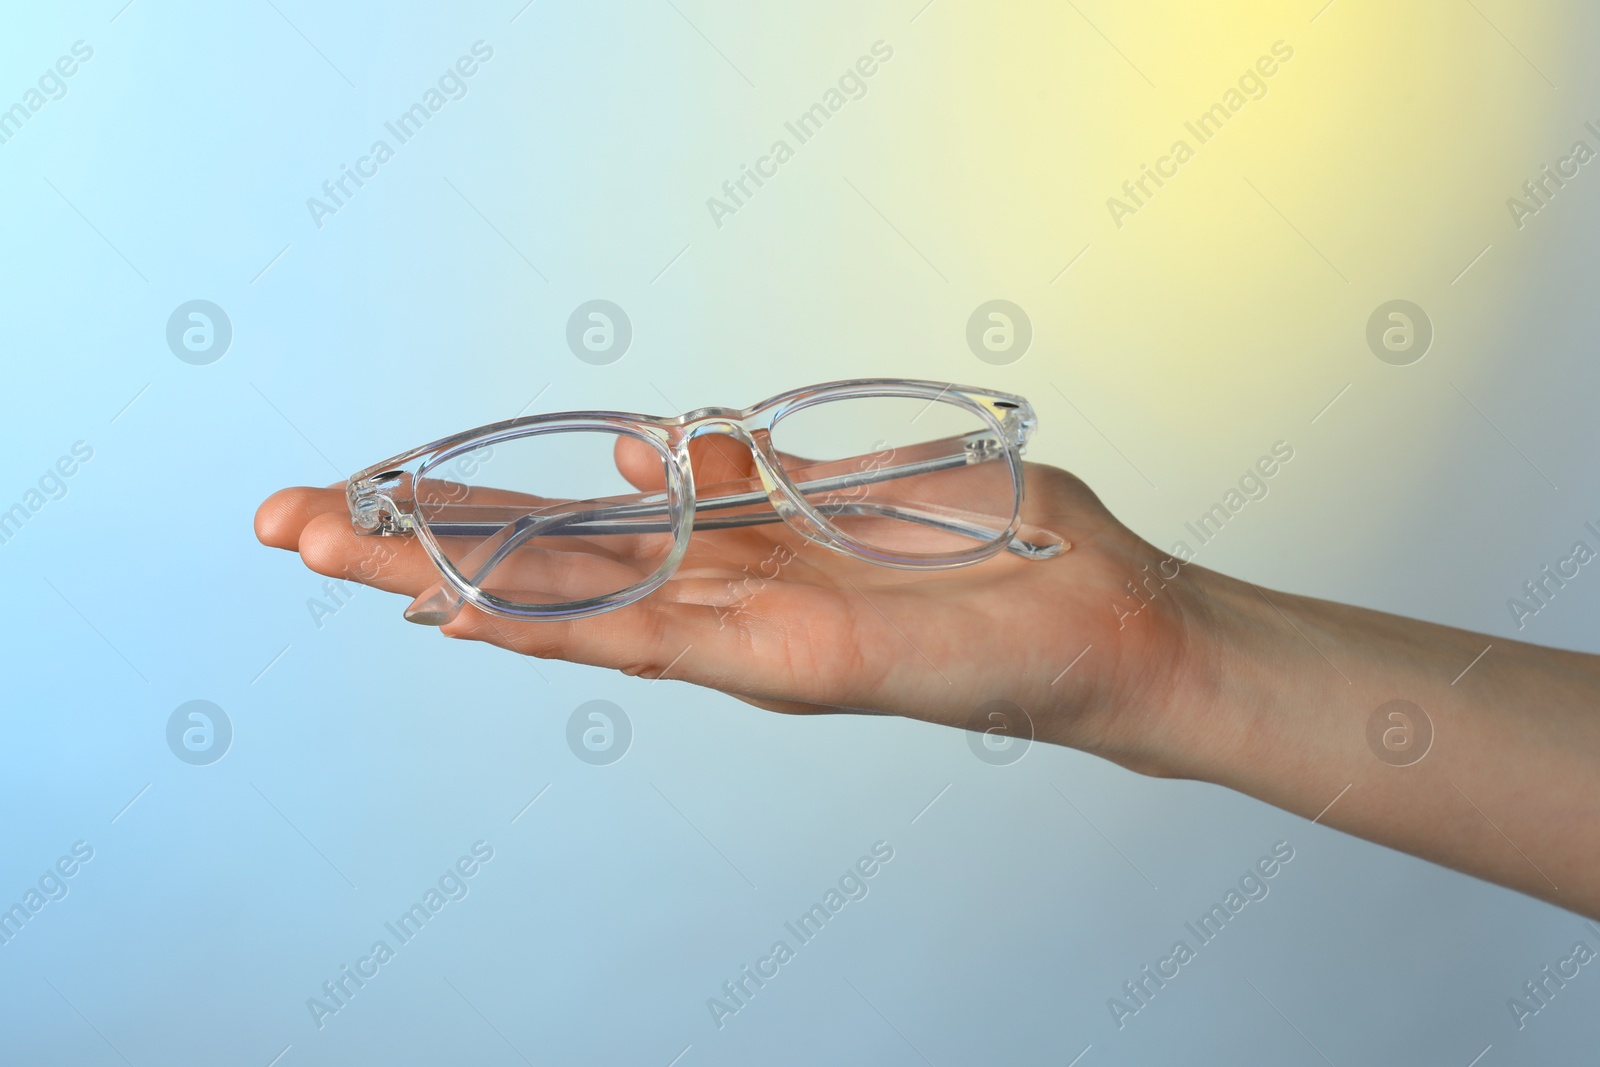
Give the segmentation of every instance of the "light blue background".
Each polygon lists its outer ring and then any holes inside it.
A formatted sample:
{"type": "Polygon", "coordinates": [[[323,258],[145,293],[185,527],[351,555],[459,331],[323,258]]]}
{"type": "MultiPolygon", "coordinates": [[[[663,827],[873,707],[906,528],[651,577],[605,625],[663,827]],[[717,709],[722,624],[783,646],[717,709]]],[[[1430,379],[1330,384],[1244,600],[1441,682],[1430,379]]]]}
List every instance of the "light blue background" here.
{"type": "MultiPolygon", "coordinates": [[[[1512,635],[1504,600],[1600,515],[1593,418],[1596,188],[1576,189],[1501,271],[1495,297],[1450,295],[1427,370],[1446,358],[1560,490],[1553,491],[1449,391],[1379,390],[1356,304],[1293,359],[1335,367],[1324,388],[1229,413],[1226,381],[1196,398],[1188,449],[1153,443],[1134,393],[1076,412],[1051,385],[1075,374],[1068,321],[1095,308],[1036,310],[1036,353],[1014,368],[988,368],[964,348],[966,314],[998,291],[1038,306],[1052,291],[1039,279],[945,259],[943,284],[850,191],[889,165],[891,116],[939,77],[940,55],[918,46],[929,19],[978,17],[954,4],[791,5],[480,3],[425,8],[254,2],[223,6],[118,0],[7,12],[0,38],[0,104],[10,103],[80,38],[95,55],[0,152],[0,298],[5,350],[0,506],[10,506],[78,439],[95,455],[0,551],[6,686],[0,898],[11,902],[80,838],[96,855],[0,954],[1,1062],[23,1064],[668,1063],[1221,1063],[1469,1063],[1555,1063],[1592,1049],[1600,977],[1587,970],[1520,1034],[1504,1006],[1525,980],[1594,933],[1568,914],[1201,784],[1143,779],[1072,751],[1036,746],[1009,768],[975,760],[963,735],[912,721],[768,716],[707,690],[516,657],[403,624],[399,599],[365,588],[319,626],[308,607],[324,580],[252,538],[254,506],[281,484],[325,484],[414,443],[523,411],[605,407],[658,412],[753,401],[793,385],[864,373],[969,381],[1028,392],[1042,412],[1037,458],[1074,468],[1143,534],[1166,545],[1254,459],[1255,451],[1207,444],[1205,425],[1228,420],[1230,440],[1291,438],[1300,452],[1263,502],[1200,561],[1268,584],[1512,635]],[[894,41],[899,82],[850,105],[854,132],[805,149],[729,228],[711,226],[703,199],[877,38],[894,41]],[[1120,1033],[1105,1004],[1279,839],[1297,850],[1270,890],[1120,1033]],[[719,1031],[705,1004],[879,839],[896,857],[799,957],[719,1031]],[[340,213],[315,228],[304,203],[480,38],[495,57],[340,213]],[[496,855],[398,957],[319,1030],[305,1003],[480,838],[496,855]],[[595,296],[627,308],[636,339],[619,363],[594,368],[565,349],[567,314],[595,296]],[[591,698],[626,708],[635,740],[620,763],[593,768],[566,748],[567,715],[591,698]],[[235,731],[225,759],[193,768],[166,749],[167,715],[196,697],[224,707],[235,731]],[[220,362],[191,367],[165,347],[167,315],[195,297],[224,307],[235,337],[220,362]],[[1355,381],[1345,419],[1306,423],[1339,383],[1355,381]]],[[[1517,637],[1596,651],[1600,577],[1587,573],[1517,637]]]]}

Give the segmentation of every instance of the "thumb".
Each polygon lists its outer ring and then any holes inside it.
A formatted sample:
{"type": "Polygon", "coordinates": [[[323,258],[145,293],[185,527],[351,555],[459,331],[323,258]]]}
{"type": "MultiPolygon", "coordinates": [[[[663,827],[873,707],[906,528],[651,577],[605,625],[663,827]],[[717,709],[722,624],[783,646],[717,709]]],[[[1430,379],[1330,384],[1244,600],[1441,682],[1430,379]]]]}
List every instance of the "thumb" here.
{"type": "MultiPolygon", "coordinates": [[[[730,481],[742,481],[756,476],[754,459],[746,446],[718,434],[690,441],[689,450],[696,485],[704,487],[730,481]]],[[[662,490],[665,486],[665,471],[660,453],[644,442],[629,436],[619,436],[614,451],[614,458],[618,470],[629,483],[641,491],[662,490]]]]}

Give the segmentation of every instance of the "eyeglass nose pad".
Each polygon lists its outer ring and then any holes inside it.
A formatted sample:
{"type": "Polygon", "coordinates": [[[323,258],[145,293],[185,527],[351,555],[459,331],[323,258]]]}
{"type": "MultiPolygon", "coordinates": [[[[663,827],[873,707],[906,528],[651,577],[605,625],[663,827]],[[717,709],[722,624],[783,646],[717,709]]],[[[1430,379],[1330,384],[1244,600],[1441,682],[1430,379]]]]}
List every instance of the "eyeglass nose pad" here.
{"type": "Polygon", "coordinates": [[[403,613],[406,621],[429,626],[442,626],[454,620],[464,606],[464,602],[446,582],[441,580],[413,600],[403,613]]]}
{"type": "Polygon", "coordinates": [[[1022,522],[1007,549],[1023,558],[1040,560],[1053,558],[1071,549],[1073,545],[1055,532],[1022,522]]]}
{"type": "Polygon", "coordinates": [[[824,528],[815,523],[810,517],[796,507],[790,500],[785,489],[775,484],[768,484],[768,493],[776,512],[786,525],[814,543],[833,549],[839,547],[836,539],[824,528]]]}
{"type": "Polygon", "coordinates": [[[751,449],[755,462],[757,474],[776,513],[788,526],[812,542],[830,549],[839,550],[840,546],[837,540],[826,528],[819,525],[797,506],[786,478],[781,472],[776,452],[772,445],[769,431],[757,430],[751,436],[751,449]]]}
{"type": "MultiPolygon", "coordinates": [[[[818,526],[795,505],[780,470],[768,429],[750,429],[731,419],[707,418],[692,428],[688,435],[690,440],[704,436],[720,436],[734,439],[748,449],[753,461],[755,474],[777,515],[787,525],[810,541],[831,549],[839,549],[836,539],[823,528],[818,526]]],[[[724,409],[702,409],[697,413],[720,412],[724,409]]],[[[686,472],[692,486],[692,470],[686,472]]]]}
{"type": "MultiPolygon", "coordinates": [[[[439,626],[447,624],[459,615],[466,602],[447,581],[442,577],[412,601],[403,614],[406,620],[420,625],[439,626]]],[[[468,575],[473,575],[481,566],[490,565],[504,538],[498,535],[486,539],[458,561],[457,566],[463,568],[468,575]]],[[[481,580],[481,574],[473,580],[481,580]]]]}

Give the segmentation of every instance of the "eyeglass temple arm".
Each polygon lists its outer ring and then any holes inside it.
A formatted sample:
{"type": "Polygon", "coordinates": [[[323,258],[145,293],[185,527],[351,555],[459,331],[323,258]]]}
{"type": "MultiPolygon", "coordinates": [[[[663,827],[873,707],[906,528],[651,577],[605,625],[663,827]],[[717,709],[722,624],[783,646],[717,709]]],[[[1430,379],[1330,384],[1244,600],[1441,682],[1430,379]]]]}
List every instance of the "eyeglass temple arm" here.
{"type": "MultiPolygon", "coordinates": [[[[639,493],[578,502],[589,506],[577,511],[531,513],[513,504],[505,507],[519,516],[513,522],[429,520],[429,527],[439,536],[490,536],[513,524],[521,528],[527,520],[560,519],[564,532],[573,535],[635,534],[671,531],[667,505],[658,493],[639,493]],[[657,524],[641,520],[661,519],[657,524]]],[[[981,540],[994,540],[1004,533],[971,513],[924,503],[894,503],[892,515],[882,510],[886,505],[824,501],[811,504],[826,514],[853,514],[900,518],[981,540]],[[866,510],[845,510],[848,506],[866,510]]],[[[897,479],[963,467],[973,462],[967,450],[961,453],[796,482],[803,495],[837,492],[897,479]]],[[[727,529],[782,521],[763,488],[737,494],[716,496],[697,501],[695,526],[699,529],[727,529]],[[739,508],[760,508],[743,516],[702,518],[703,512],[739,508]]],[[[1022,524],[1008,548],[1028,558],[1048,558],[1062,550],[1063,541],[1059,536],[1030,524],[1022,524]]],[[[527,536],[552,533],[550,526],[531,527],[527,536]]]]}
{"type": "MultiPolygon", "coordinates": [[[[960,451],[889,465],[861,467],[845,474],[795,481],[802,493],[828,492],[994,460],[1000,456],[1003,447],[992,432],[978,431],[958,437],[945,439],[898,451],[924,452],[959,441],[960,451]]],[[[380,473],[356,475],[347,482],[346,493],[356,530],[364,534],[410,533],[409,517],[379,518],[380,503],[379,490],[407,474],[398,460],[413,461],[417,456],[412,454],[371,469],[389,468],[380,473]]],[[[583,503],[608,504],[617,510],[609,513],[621,517],[665,515],[668,507],[658,491],[594,498],[583,503]]],[[[770,503],[763,488],[758,486],[747,493],[713,497],[698,503],[698,511],[770,503]]],[[[839,463],[858,463],[876,458],[869,455],[848,460],[817,463],[812,466],[835,466],[839,463]]],[[[1008,431],[1007,442],[1020,449],[1025,432],[1008,431]]],[[[755,479],[743,480],[755,486],[755,479]]]]}
{"type": "MultiPolygon", "coordinates": [[[[495,535],[461,561],[472,567],[469,583],[478,587],[520,546],[537,536],[666,532],[670,527],[666,522],[607,522],[597,527],[594,516],[605,508],[562,515],[524,516],[509,524],[464,524],[461,533],[476,533],[491,526],[495,535]]],[[[903,520],[982,541],[992,541],[1003,533],[984,523],[982,517],[936,506],[869,502],[822,506],[818,509],[829,515],[858,515],[903,520]]],[[[464,602],[443,579],[419,596],[404,614],[409,621],[441,626],[457,616],[464,602]]],[[[1027,559],[1049,559],[1071,547],[1057,535],[1029,524],[1022,524],[1006,549],[1027,559]]],[[[770,507],[761,513],[696,520],[696,529],[729,529],[771,524],[783,521],[770,507]]],[[[448,523],[441,533],[449,537],[454,531],[448,523]]]]}
{"type": "MultiPolygon", "coordinates": [[[[511,522],[430,522],[430,528],[439,536],[486,536],[486,540],[461,561],[473,569],[468,581],[477,587],[516,549],[535,536],[665,533],[672,529],[665,502],[643,502],[644,494],[608,500],[641,500],[560,513],[521,514],[511,522]]],[[[899,519],[982,541],[992,541],[1003,535],[980,515],[924,503],[847,501],[812,504],[825,515],[852,515],[899,519]]],[[[760,508],[742,515],[695,517],[697,530],[741,528],[783,521],[763,490],[709,499],[698,506],[696,512],[744,507],[760,508]]],[[[802,492],[831,491],[967,465],[964,454],[797,483],[802,492]]],[[[440,626],[459,614],[463,601],[443,580],[418,597],[405,614],[410,621],[440,626]]],[[[1007,545],[1007,550],[1028,559],[1050,559],[1070,547],[1059,535],[1024,522],[1007,545]]]]}
{"type": "MultiPolygon", "coordinates": [[[[804,494],[829,492],[960,467],[995,457],[986,453],[985,444],[992,446],[992,434],[975,434],[962,441],[963,451],[910,462],[864,468],[838,475],[796,481],[797,488],[804,494]]],[[[577,501],[555,501],[556,507],[571,503],[605,506],[584,509],[593,519],[610,518],[665,517],[669,507],[660,491],[646,491],[577,501]]],[[[748,484],[754,487],[742,493],[718,495],[697,500],[697,511],[704,511],[771,504],[767,494],[753,477],[727,484],[748,484]]],[[[517,503],[504,508],[523,514],[531,513],[517,503]]],[[[464,533],[482,533],[484,524],[464,533]]],[[[861,462],[872,457],[858,457],[844,462],[861,462]]],[[[494,505],[465,505],[486,510],[494,505]]],[[[438,522],[430,519],[429,526],[437,528],[438,522]]],[[[623,532],[638,532],[638,527],[632,527],[623,532]]],[[[813,466],[835,465],[828,463],[813,466]]]]}

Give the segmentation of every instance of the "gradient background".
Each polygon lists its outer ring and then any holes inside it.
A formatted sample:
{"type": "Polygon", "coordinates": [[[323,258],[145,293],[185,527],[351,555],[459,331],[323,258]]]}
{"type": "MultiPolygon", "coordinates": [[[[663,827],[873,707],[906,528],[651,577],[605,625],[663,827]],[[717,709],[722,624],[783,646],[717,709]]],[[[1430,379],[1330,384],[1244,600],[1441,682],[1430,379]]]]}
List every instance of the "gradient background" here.
{"type": "Polygon", "coordinates": [[[1296,455],[1198,560],[1263,584],[1553,645],[1600,651],[1600,575],[1585,571],[1519,632],[1505,602],[1600,518],[1594,343],[1600,162],[1518,229],[1504,201],[1600,121],[1595,5],[1478,0],[1183,4],[902,2],[361,4],[108,2],[7,10],[0,38],[0,108],[18,100],[77,39],[95,55],[0,151],[0,304],[5,342],[0,509],[18,501],[78,439],[95,455],[1,550],[6,690],[0,895],[8,905],[78,839],[96,856],[0,953],[1,1061],[22,1064],[740,1064],[1555,1063],[1593,1048],[1600,975],[1585,971],[1519,1032],[1505,1001],[1594,930],[1563,912],[1202,784],[1147,780],[1071,751],[1036,745],[1012,766],[986,765],[958,732],[907,721],[769,716],[702,689],[517,657],[404,624],[401,599],[363,588],[317,625],[323,579],[253,540],[252,509],[274,487],[332,481],[407,446],[521,411],[602,407],[658,413],[753,401],[794,385],[864,374],[950,379],[1025,393],[1042,416],[1033,458],[1073,468],[1138,532],[1167,547],[1280,438],[1296,455]],[[320,1030],[305,1003],[478,839],[496,850],[470,887],[320,1030]],[[1120,1031],[1106,1004],[1279,839],[1297,855],[1216,941],[1120,1031]],[[878,839],[896,858],[722,1030],[705,1004],[878,839]],[[1280,39],[1295,58],[1134,217],[1114,226],[1104,203],[1280,39]],[[880,39],[895,56],[735,217],[714,225],[706,200],[880,39]],[[494,57],[339,213],[316,228],[304,204],[480,38],[494,57]],[[1372,309],[1395,297],[1420,303],[1437,332],[1426,358],[1401,368],[1377,360],[1363,338],[1372,309]],[[200,367],[176,359],[164,337],[173,308],[199,297],[223,307],[235,334],[223,359],[200,367]],[[593,297],[623,306],[635,339],[617,363],[592,367],[565,346],[568,314],[593,297]],[[191,698],[224,707],[235,734],[223,760],[190,767],[166,747],[167,717],[191,698]],[[1023,306],[1035,335],[1023,358],[993,367],[967,349],[967,317],[994,297],[1023,306]],[[567,717],[593,698],[625,708],[634,738],[620,762],[591,767],[568,750],[567,717]]]}

